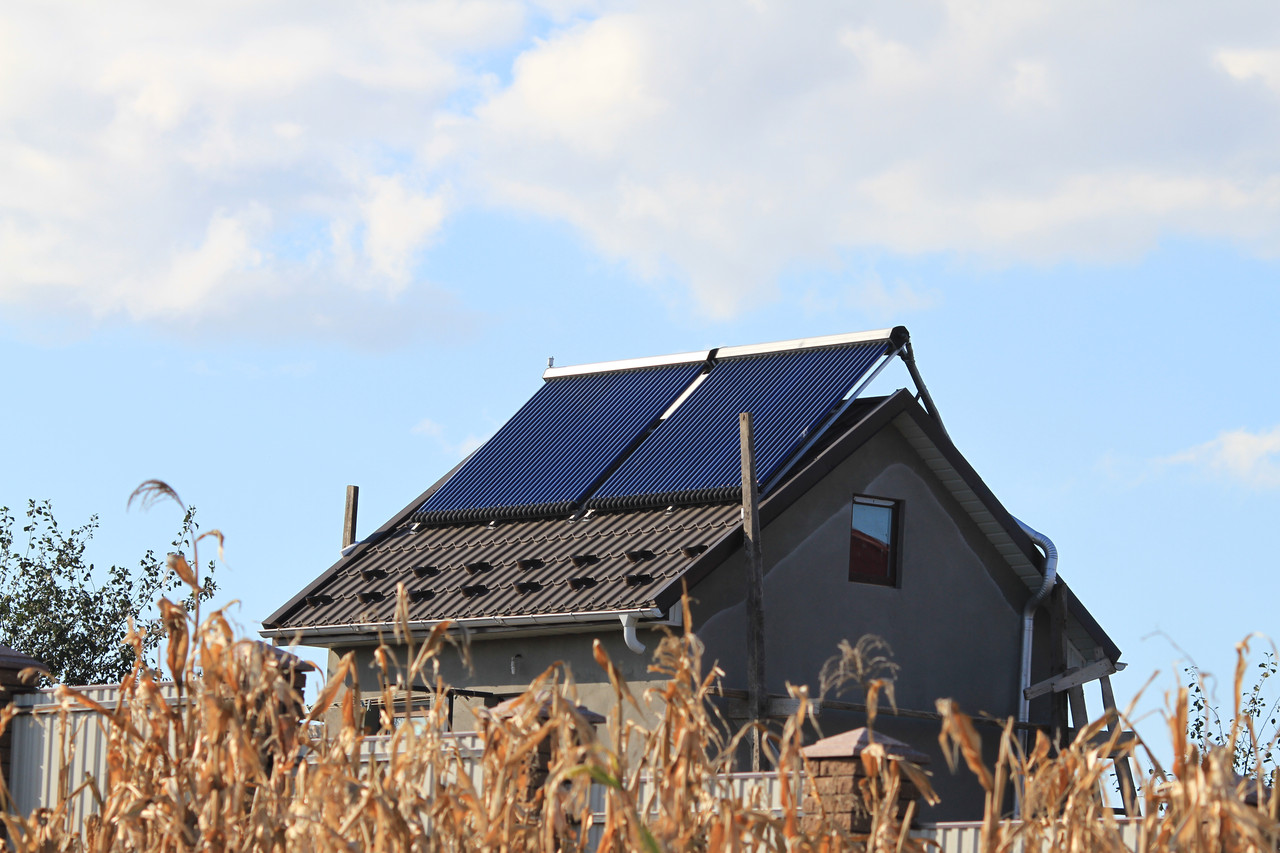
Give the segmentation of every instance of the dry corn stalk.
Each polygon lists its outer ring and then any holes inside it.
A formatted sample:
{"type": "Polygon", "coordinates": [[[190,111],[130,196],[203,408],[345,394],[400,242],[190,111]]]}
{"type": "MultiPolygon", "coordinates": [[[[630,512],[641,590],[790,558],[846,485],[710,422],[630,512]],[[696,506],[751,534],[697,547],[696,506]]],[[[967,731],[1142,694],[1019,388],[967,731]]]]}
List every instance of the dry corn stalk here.
{"type": "MultiPolygon", "coordinates": [[[[723,781],[748,730],[730,731],[710,701],[720,673],[703,669],[701,644],[690,630],[663,638],[650,667],[663,683],[637,698],[600,645],[595,653],[616,694],[607,730],[599,733],[578,711],[573,675],[557,665],[540,674],[506,714],[484,720],[480,757],[467,757],[446,730],[446,692],[436,662],[449,637],[445,624],[419,640],[409,631],[407,602],[401,589],[394,642],[378,648],[386,709],[406,683],[434,685],[420,726],[395,727],[380,757],[372,756],[356,712],[352,656],[342,659],[309,713],[286,666],[253,643],[238,639],[220,610],[204,618],[168,601],[159,603],[166,633],[163,659],[177,690],[177,700],[166,699],[156,672],[141,660],[142,636],[131,634],[139,660],[120,686],[118,707],[107,710],[74,690],[61,693],[64,717],[74,703],[94,709],[108,732],[109,779],[87,781],[99,811],[81,827],[71,826],[70,787],[50,809],[1,816],[15,850],[160,853],[195,851],[539,851],[596,849],[603,851],[923,850],[895,809],[903,771],[926,793],[926,775],[871,748],[862,754],[865,772],[857,791],[871,819],[868,835],[851,836],[822,821],[807,834],[798,819],[805,768],[800,748],[811,709],[806,688],[790,688],[798,710],[767,738],[781,790],[781,815],[759,800],[735,796],[723,781]],[[645,704],[655,720],[647,729],[626,718],[622,709],[645,704]],[[340,719],[319,736],[313,724],[332,709],[340,719]]],[[[1024,755],[1009,727],[1002,729],[996,765],[985,766],[977,729],[957,707],[942,702],[942,743],[954,763],[964,762],[987,793],[982,851],[1123,851],[1119,825],[1097,789],[1117,742],[1097,743],[1104,721],[1085,728],[1074,742],[1057,750],[1041,735],[1024,755]],[[1020,793],[1021,822],[1010,821],[1004,811],[1014,789],[1020,793]]],[[[1176,695],[1169,721],[1175,757],[1170,773],[1159,770],[1142,784],[1145,813],[1140,851],[1274,851],[1279,837],[1274,792],[1255,790],[1257,804],[1248,804],[1249,786],[1234,776],[1226,751],[1201,754],[1186,741],[1186,690],[1176,695]]],[[[846,657],[828,673],[837,681],[853,671],[846,657]]],[[[892,697],[890,680],[876,677],[869,686],[892,697]]]]}

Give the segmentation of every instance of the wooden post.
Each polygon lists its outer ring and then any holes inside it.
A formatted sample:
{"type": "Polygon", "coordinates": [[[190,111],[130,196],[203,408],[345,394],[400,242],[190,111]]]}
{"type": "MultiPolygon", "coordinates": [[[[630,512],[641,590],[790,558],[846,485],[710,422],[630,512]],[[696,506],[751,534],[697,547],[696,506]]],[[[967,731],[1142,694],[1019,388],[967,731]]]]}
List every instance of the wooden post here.
{"type": "MultiPolygon", "coordinates": [[[[755,473],[751,413],[745,412],[740,414],[741,471],[743,507],[744,553],[747,566],[746,612],[747,618],[747,657],[749,708],[753,722],[758,725],[765,719],[766,707],[763,582],[763,565],[758,508],[758,487],[755,473]]],[[[761,770],[760,735],[758,729],[752,743],[752,771],[761,770]]]]}
{"type": "Polygon", "coordinates": [[[356,542],[356,531],[358,507],[359,487],[354,485],[347,485],[346,490],[346,499],[342,540],[342,548],[346,548],[356,542]]]}
{"type": "Polygon", "coordinates": [[[1083,685],[1077,685],[1066,690],[1070,708],[1073,733],[1077,734],[1087,726],[1089,722],[1083,685]]]}

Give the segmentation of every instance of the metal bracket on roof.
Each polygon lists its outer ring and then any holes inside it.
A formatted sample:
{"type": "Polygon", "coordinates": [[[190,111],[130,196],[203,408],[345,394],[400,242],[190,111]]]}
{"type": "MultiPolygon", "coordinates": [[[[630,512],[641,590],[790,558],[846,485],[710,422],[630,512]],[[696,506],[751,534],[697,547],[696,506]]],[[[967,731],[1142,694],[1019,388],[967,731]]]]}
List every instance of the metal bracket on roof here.
{"type": "Polygon", "coordinates": [[[916,364],[913,351],[909,340],[906,340],[900,349],[900,354],[917,389],[917,398],[922,399],[927,412],[932,416],[946,437],[950,438],[934,403],[920,374],[916,364]]]}
{"type": "MultiPolygon", "coordinates": [[[[770,480],[761,490],[766,493],[773,489],[823,436],[833,423],[837,421],[859,397],[862,392],[874,381],[883,370],[908,344],[905,341],[897,344],[896,348],[883,357],[878,365],[845,397],[844,401],[808,438],[802,446],[770,480]]],[[[904,334],[906,330],[898,326],[894,331],[901,329],[904,334]]]]}

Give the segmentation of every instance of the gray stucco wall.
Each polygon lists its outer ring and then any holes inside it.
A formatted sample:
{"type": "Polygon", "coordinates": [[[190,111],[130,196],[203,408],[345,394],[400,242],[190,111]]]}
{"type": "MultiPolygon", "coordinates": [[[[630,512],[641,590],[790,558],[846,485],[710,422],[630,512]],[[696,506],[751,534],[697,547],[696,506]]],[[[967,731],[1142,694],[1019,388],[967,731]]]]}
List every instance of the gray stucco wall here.
{"type": "MultiPolygon", "coordinates": [[[[954,697],[967,712],[1006,717],[1016,712],[1021,606],[1029,593],[988,541],[899,433],[886,427],[764,529],[767,682],[771,693],[786,695],[786,683],[809,684],[816,695],[819,671],[843,638],[853,642],[866,633],[887,639],[901,668],[895,690],[900,708],[931,711],[938,697],[954,697]],[[896,589],[848,581],[851,500],[855,492],[903,501],[902,557],[896,589]]],[[[592,640],[598,635],[638,696],[657,681],[647,669],[651,659],[627,651],[619,629],[535,637],[485,636],[471,642],[472,670],[467,670],[454,650],[442,656],[442,676],[452,685],[504,694],[521,692],[543,669],[560,660],[569,666],[577,682],[581,703],[604,714],[614,706],[613,691],[592,656],[592,640]],[[512,675],[512,656],[520,655],[512,675]]],[[[725,686],[745,688],[744,566],[739,551],[691,590],[694,626],[706,649],[705,666],[718,662],[726,671],[725,686]]],[[[929,753],[942,804],[923,813],[924,821],[970,818],[981,815],[982,795],[965,770],[952,777],[937,747],[937,723],[880,716],[876,728],[929,753]]],[[[864,724],[859,714],[827,710],[819,720],[826,735],[864,724]]],[[[378,677],[371,648],[356,649],[362,690],[377,690],[378,677]]],[[[474,729],[473,710],[481,701],[458,699],[455,708],[455,729],[474,729]]],[[[997,729],[981,728],[992,759],[997,729]]],[[[655,632],[639,632],[651,652],[658,642],[655,632]]],[[[860,701],[860,694],[848,693],[837,698],[860,701]]]]}
{"type": "MultiPolygon", "coordinates": [[[[954,698],[965,711],[1005,717],[1016,713],[1021,606],[1028,593],[998,553],[895,429],[886,428],[762,531],[765,571],[766,671],[770,693],[786,695],[786,682],[809,685],[815,694],[823,662],[835,654],[841,639],[853,642],[866,633],[886,638],[900,667],[896,685],[897,704],[904,709],[933,711],[937,697],[954,698]],[[897,588],[848,581],[850,520],[854,493],[902,501],[902,557],[897,588]]],[[[726,672],[726,686],[745,688],[742,660],[745,633],[744,564],[739,552],[694,589],[694,620],[710,661],[718,660],[726,672]]],[[[924,815],[929,820],[971,817],[981,812],[981,796],[966,775],[951,777],[936,746],[937,725],[881,716],[876,727],[929,753],[943,804],[924,815]]],[[[857,714],[827,711],[822,719],[825,734],[833,734],[863,723],[857,714]]],[[[838,698],[859,701],[863,697],[854,692],[838,698]]],[[[995,730],[985,739],[994,743],[995,730]]]]}
{"type": "MultiPolygon", "coordinates": [[[[637,634],[648,650],[644,655],[633,654],[623,643],[620,624],[616,630],[600,630],[544,636],[474,635],[468,644],[471,659],[469,668],[457,648],[447,648],[440,656],[440,674],[446,684],[456,687],[505,695],[519,695],[546,669],[558,663],[564,663],[577,684],[580,703],[604,715],[615,705],[613,688],[594,658],[593,641],[598,637],[643,708],[642,695],[645,689],[658,683],[648,671],[651,655],[662,635],[656,630],[640,630],[637,634]]],[[[360,690],[376,696],[380,686],[380,672],[375,662],[373,648],[357,647],[355,651],[360,690]]],[[[474,730],[476,726],[474,710],[484,706],[483,699],[457,697],[454,709],[454,728],[459,731],[474,730]]],[[[652,716],[628,714],[629,718],[648,720],[652,716]]],[[[403,666],[404,654],[399,655],[403,666]]]]}

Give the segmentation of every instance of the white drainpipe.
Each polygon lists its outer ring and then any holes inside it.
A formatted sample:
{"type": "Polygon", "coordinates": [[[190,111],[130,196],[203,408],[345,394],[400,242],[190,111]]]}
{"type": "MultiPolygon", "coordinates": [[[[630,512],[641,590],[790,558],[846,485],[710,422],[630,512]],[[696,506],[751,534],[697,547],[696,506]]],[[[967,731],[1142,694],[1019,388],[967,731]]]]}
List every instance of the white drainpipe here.
{"type": "Polygon", "coordinates": [[[1021,670],[1019,698],[1019,722],[1025,723],[1029,722],[1030,701],[1026,697],[1025,691],[1031,684],[1032,647],[1035,611],[1049,594],[1056,582],[1056,571],[1058,556],[1056,547],[1050,539],[1019,520],[1018,524],[1031,540],[1043,550],[1045,555],[1044,576],[1043,581],[1039,589],[1026,604],[1023,610],[1023,628],[1021,670]]]}
{"type": "Polygon", "coordinates": [[[621,622],[623,627],[623,636],[626,646],[633,652],[637,654],[645,653],[646,647],[638,638],[637,633],[638,615],[633,612],[627,612],[620,615],[621,622]]]}

